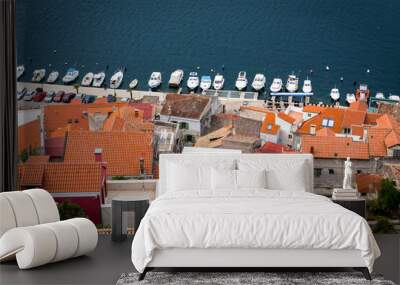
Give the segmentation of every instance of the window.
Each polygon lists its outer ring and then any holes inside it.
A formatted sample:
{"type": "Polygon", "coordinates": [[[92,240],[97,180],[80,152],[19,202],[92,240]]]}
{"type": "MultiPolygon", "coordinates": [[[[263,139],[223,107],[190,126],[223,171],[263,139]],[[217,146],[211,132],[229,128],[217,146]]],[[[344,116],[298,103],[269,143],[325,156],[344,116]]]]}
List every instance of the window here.
{"type": "Polygon", "coordinates": [[[268,124],[267,127],[268,130],[272,130],[272,124],[268,124]]]}
{"type": "Polygon", "coordinates": [[[180,129],[188,129],[189,127],[188,123],[186,122],[180,122],[180,129]]]}
{"type": "Polygon", "coordinates": [[[322,122],[322,126],[325,127],[333,127],[334,125],[334,120],[327,118],[323,118],[322,122]]]}
{"type": "Polygon", "coordinates": [[[316,177],[320,177],[322,174],[322,169],[320,168],[315,168],[314,171],[314,176],[316,177]]]}
{"type": "Polygon", "coordinates": [[[288,137],[288,139],[292,139],[292,134],[289,134],[288,137]]]}
{"type": "Polygon", "coordinates": [[[343,131],[344,134],[350,134],[351,133],[351,129],[349,128],[344,128],[343,131]]]}
{"type": "Polygon", "coordinates": [[[361,174],[362,172],[362,170],[357,170],[357,174],[361,174]]]}
{"type": "Polygon", "coordinates": [[[334,169],[329,169],[329,174],[331,175],[335,174],[334,169]]]}
{"type": "Polygon", "coordinates": [[[144,159],[142,158],[140,158],[140,174],[143,175],[145,174],[144,161],[144,159]]]}
{"type": "Polygon", "coordinates": [[[400,149],[397,149],[393,150],[393,157],[396,158],[400,158],[400,149]]]}
{"type": "Polygon", "coordinates": [[[316,126],[315,125],[311,125],[310,128],[310,133],[311,135],[315,135],[316,133],[316,126]]]}
{"type": "Polygon", "coordinates": [[[311,118],[312,114],[310,113],[307,114],[308,118],[311,118]]]}

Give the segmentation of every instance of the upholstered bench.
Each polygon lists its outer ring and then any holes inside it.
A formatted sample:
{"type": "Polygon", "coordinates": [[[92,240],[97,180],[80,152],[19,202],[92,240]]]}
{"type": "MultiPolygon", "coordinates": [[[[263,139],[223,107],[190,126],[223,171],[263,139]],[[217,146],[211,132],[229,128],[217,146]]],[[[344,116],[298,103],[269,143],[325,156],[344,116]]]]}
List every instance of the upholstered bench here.
{"type": "Polygon", "coordinates": [[[94,250],[97,244],[98,238],[96,226],[90,220],[83,218],[76,218],[63,221],[60,221],[58,210],[52,196],[46,191],[42,189],[30,189],[30,190],[0,193],[0,261],[4,261],[16,258],[18,265],[20,269],[26,269],[86,254],[94,250]]]}

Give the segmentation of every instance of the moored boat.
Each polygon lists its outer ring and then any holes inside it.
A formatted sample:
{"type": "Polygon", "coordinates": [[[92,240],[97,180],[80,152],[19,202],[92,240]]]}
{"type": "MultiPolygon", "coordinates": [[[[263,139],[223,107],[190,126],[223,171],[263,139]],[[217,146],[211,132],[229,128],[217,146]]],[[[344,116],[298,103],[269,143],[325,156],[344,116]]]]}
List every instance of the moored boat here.
{"type": "Polygon", "coordinates": [[[399,102],[400,100],[400,96],[399,95],[391,94],[389,95],[389,99],[395,101],[399,102]]]}
{"type": "Polygon", "coordinates": [[[115,73],[114,73],[110,79],[110,87],[111,89],[115,89],[119,88],[122,83],[123,79],[123,71],[121,70],[119,70],[115,73]]]}
{"type": "Polygon", "coordinates": [[[18,67],[17,65],[16,72],[16,76],[17,80],[24,74],[25,70],[25,69],[24,65],[19,65],[18,67]]]}
{"type": "Polygon", "coordinates": [[[252,87],[255,91],[259,91],[265,88],[266,78],[264,74],[259,74],[261,73],[257,74],[256,74],[254,78],[252,83],[252,87]]]}
{"type": "Polygon", "coordinates": [[[50,73],[47,79],[47,83],[55,83],[57,80],[59,76],[59,72],[54,70],[55,71],[50,72],[50,73]]]}
{"type": "Polygon", "coordinates": [[[46,74],[46,70],[44,69],[37,69],[33,71],[33,73],[32,82],[33,82],[37,83],[42,81],[44,78],[46,74]]]}
{"type": "Polygon", "coordinates": [[[90,72],[86,74],[83,78],[81,84],[83,86],[89,86],[91,85],[93,81],[94,75],[92,72],[90,72]]]}
{"type": "Polygon", "coordinates": [[[352,93],[347,93],[346,96],[346,101],[350,104],[355,102],[356,100],[356,98],[354,94],[352,93]]]}
{"type": "Polygon", "coordinates": [[[70,67],[72,68],[68,68],[68,69],[62,80],[64,84],[68,84],[72,83],[77,79],[79,75],[79,71],[77,69],[70,67]]]}
{"type": "Polygon", "coordinates": [[[308,77],[305,81],[304,79],[302,90],[305,93],[311,93],[312,91],[312,87],[311,80],[308,79],[308,77]]]}
{"type": "Polygon", "coordinates": [[[270,87],[270,91],[274,93],[280,92],[282,89],[283,83],[281,78],[274,78],[272,83],[270,87]]]}
{"type": "Polygon", "coordinates": [[[187,86],[190,90],[194,90],[198,87],[200,82],[199,79],[197,72],[190,72],[189,77],[187,81],[187,86]]]}
{"type": "Polygon", "coordinates": [[[95,87],[101,87],[104,82],[105,78],[105,72],[103,71],[100,72],[95,74],[94,73],[92,86],[95,87]]]}
{"type": "Polygon", "coordinates": [[[152,72],[152,73],[148,82],[148,86],[152,89],[158,88],[161,85],[162,81],[162,76],[160,72],[152,72]]]}
{"type": "Polygon", "coordinates": [[[238,91],[245,89],[247,86],[248,81],[247,80],[247,75],[245,71],[240,71],[238,74],[238,76],[235,85],[236,89],[240,90],[238,91]]]}
{"type": "Polygon", "coordinates": [[[385,97],[383,93],[381,92],[377,92],[375,96],[375,98],[380,99],[385,99],[385,97]]]}
{"type": "Polygon", "coordinates": [[[135,89],[137,87],[138,83],[138,79],[133,79],[129,84],[129,88],[131,89],[135,89]]]}
{"type": "Polygon", "coordinates": [[[204,75],[201,77],[200,88],[205,91],[206,91],[211,88],[212,82],[212,80],[210,76],[208,75],[204,75]]]}
{"type": "Polygon", "coordinates": [[[331,99],[335,101],[339,100],[340,98],[340,96],[339,89],[335,87],[336,88],[332,88],[330,94],[331,99]]]}
{"type": "Polygon", "coordinates": [[[214,77],[213,86],[215,90],[221,90],[223,88],[224,84],[224,79],[223,75],[218,74],[214,77]]]}
{"type": "Polygon", "coordinates": [[[171,73],[170,78],[168,83],[170,87],[177,88],[180,86],[181,82],[183,79],[184,75],[184,71],[181,69],[177,69],[171,73]]]}
{"type": "Polygon", "coordinates": [[[297,76],[293,74],[292,74],[288,76],[288,78],[286,86],[287,91],[293,93],[291,92],[296,92],[298,89],[298,84],[299,80],[297,76]]]}

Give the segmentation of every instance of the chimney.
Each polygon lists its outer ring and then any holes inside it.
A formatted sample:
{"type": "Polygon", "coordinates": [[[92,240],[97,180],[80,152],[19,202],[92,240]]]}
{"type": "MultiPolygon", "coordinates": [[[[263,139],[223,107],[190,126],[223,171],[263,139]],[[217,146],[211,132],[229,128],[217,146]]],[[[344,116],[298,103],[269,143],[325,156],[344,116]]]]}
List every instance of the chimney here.
{"type": "Polygon", "coordinates": [[[103,161],[102,156],[102,149],[100,148],[96,148],[94,151],[95,161],[97,162],[101,162],[103,161]]]}

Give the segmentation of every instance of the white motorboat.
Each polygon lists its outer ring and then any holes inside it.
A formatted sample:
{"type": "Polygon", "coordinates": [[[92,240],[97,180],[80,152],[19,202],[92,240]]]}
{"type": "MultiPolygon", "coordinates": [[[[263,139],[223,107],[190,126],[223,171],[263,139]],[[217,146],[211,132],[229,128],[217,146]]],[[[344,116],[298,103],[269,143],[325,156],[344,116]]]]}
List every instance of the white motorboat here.
{"type": "Polygon", "coordinates": [[[214,77],[213,86],[215,90],[221,90],[223,88],[224,84],[224,79],[223,75],[218,74],[214,77]]]}
{"type": "Polygon", "coordinates": [[[255,91],[259,91],[265,88],[266,78],[264,74],[256,74],[254,78],[252,83],[252,87],[255,91]]]}
{"type": "Polygon", "coordinates": [[[191,90],[192,90],[196,89],[199,85],[200,81],[197,72],[190,72],[189,77],[187,81],[187,87],[191,90]]]}
{"type": "Polygon", "coordinates": [[[375,98],[380,99],[385,99],[385,97],[383,93],[381,92],[377,92],[375,96],[375,98]]]}
{"type": "Polygon", "coordinates": [[[247,80],[247,75],[245,71],[240,71],[238,74],[237,80],[236,81],[235,86],[238,90],[242,90],[246,88],[247,86],[248,81],[247,80]]]}
{"type": "Polygon", "coordinates": [[[20,65],[18,66],[17,66],[16,70],[16,74],[17,80],[24,74],[25,70],[25,69],[24,65],[20,65]]]}
{"type": "Polygon", "coordinates": [[[211,78],[209,75],[203,75],[201,78],[200,84],[200,88],[205,91],[206,91],[211,88],[212,83],[212,79],[211,78]]]}
{"type": "Polygon", "coordinates": [[[307,79],[305,81],[304,79],[302,90],[305,93],[311,93],[312,91],[312,87],[311,80],[307,79]]]}
{"type": "Polygon", "coordinates": [[[94,74],[93,79],[93,84],[92,82],[93,87],[101,87],[104,82],[105,78],[105,73],[106,72],[102,71],[101,72],[94,74]]]}
{"type": "Polygon", "coordinates": [[[355,94],[351,93],[347,93],[346,96],[346,101],[350,104],[355,102],[356,100],[355,94]]]}
{"type": "Polygon", "coordinates": [[[57,71],[54,71],[50,72],[50,73],[47,79],[47,83],[55,83],[57,80],[59,76],[59,72],[57,71]]]}
{"type": "Polygon", "coordinates": [[[83,78],[81,84],[83,86],[89,86],[91,85],[93,81],[94,75],[92,72],[90,72],[86,74],[83,78]]]}
{"type": "Polygon", "coordinates": [[[272,83],[270,87],[270,91],[274,93],[280,92],[282,89],[283,83],[281,78],[274,78],[272,83]]]}
{"type": "Polygon", "coordinates": [[[335,87],[336,88],[332,88],[330,94],[330,98],[331,96],[332,100],[336,101],[340,99],[340,96],[339,89],[335,87]]]}
{"type": "Polygon", "coordinates": [[[110,87],[111,89],[115,89],[119,88],[123,80],[123,72],[122,70],[118,70],[115,74],[114,73],[110,79],[110,87]]]}
{"type": "Polygon", "coordinates": [[[396,101],[400,101],[400,96],[398,95],[390,94],[389,97],[390,100],[396,101]]]}
{"type": "Polygon", "coordinates": [[[184,75],[184,71],[182,69],[178,69],[174,71],[173,71],[170,76],[169,82],[169,86],[171,87],[178,88],[180,86],[181,82],[183,79],[184,75]]]}
{"type": "Polygon", "coordinates": [[[162,77],[160,72],[152,72],[152,73],[148,82],[148,86],[152,89],[158,88],[161,85],[162,81],[162,77]]]}
{"type": "Polygon", "coordinates": [[[73,68],[69,68],[66,73],[62,80],[64,84],[68,84],[72,83],[77,79],[79,75],[79,71],[77,69],[73,68]]]}
{"type": "Polygon", "coordinates": [[[129,84],[129,88],[131,89],[135,89],[137,87],[138,83],[138,79],[133,79],[129,84]]]}
{"type": "Polygon", "coordinates": [[[44,69],[36,69],[38,70],[34,70],[33,73],[32,82],[41,82],[44,78],[46,74],[46,70],[44,69]]]}
{"type": "Polygon", "coordinates": [[[292,93],[297,91],[298,89],[298,84],[299,80],[297,76],[293,74],[292,74],[290,75],[289,75],[286,86],[287,91],[292,93]]]}

